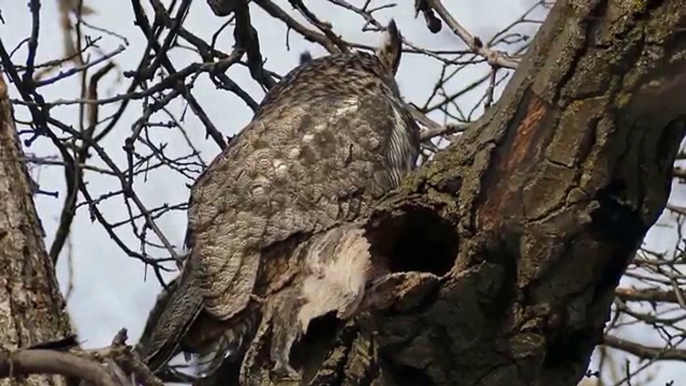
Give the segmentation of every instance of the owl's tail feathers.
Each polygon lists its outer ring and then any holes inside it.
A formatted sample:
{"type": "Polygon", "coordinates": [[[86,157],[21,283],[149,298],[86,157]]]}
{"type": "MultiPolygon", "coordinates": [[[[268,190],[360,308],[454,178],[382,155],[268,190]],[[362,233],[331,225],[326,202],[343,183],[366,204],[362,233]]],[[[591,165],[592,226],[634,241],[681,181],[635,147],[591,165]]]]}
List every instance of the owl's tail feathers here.
{"type": "Polygon", "coordinates": [[[201,330],[218,332],[207,334],[211,339],[206,339],[198,346],[195,354],[191,356],[195,371],[195,375],[199,378],[211,377],[218,371],[223,371],[219,368],[225,368],[228,363],[240,362],[256,331],[261,317],[259,310],[250,305],[241,315],[228,321],[222,322],[212,318],[200,318],[198,324],[201,330]]]}
{"type": "Polygon", "coordinates": [[[169,287],[158,296],[157,301],[150,313],[142,335],[137,346],[137,350],[145,364],[154,372],[161,368],[180,352],[181,343],[202,309],[203,299],[189,266],[187,265],[182,275],[170,283],[169,287]]]}
{"type": "Polygon", "coordinates": [[[391,74],[395,75],[398,69],[402,51],[402,36],[397,27],[395,22],[392,18],[385,32],[385,36],[382,45],[377,50],[376,55],[384,66],[391,74]]]}

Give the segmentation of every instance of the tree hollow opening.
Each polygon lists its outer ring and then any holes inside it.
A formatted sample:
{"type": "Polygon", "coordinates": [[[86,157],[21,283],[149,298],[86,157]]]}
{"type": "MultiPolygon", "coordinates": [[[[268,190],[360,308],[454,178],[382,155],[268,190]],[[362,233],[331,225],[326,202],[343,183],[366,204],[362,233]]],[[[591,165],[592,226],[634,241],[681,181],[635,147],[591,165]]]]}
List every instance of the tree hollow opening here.
{"type": "Polygon", "coordinates": [[[445,274],[453,267],[458,249],[458,238],[454,226],[443,219],[431,210],[424,208],[412,208],[399,215],[385,219],[370,231],[371,249],[374,256],[384,256],[386,268],[392,273],[401,272],[426,272],[441,276],[445,274]]]}

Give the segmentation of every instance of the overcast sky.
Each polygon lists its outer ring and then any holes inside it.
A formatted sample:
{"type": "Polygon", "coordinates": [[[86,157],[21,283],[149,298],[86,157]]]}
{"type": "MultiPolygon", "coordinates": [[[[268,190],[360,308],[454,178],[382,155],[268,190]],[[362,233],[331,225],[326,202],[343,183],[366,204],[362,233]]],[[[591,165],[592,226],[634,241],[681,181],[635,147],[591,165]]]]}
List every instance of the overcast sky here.
{"type": "MultiPolygon", "coordinates": [[[[107,346],[121,327],[127,327],[132,341],[137,339],[160,287],[149,271],[146,279],[144,265],[122,253],[97,223],[91,223],[86,209],[77,213],[72,229],[73,292],[68,302],[68,309],[85,347],[107,346]]],[[[121,39],[86,28],[86,33],[93,38],[102,36],[99,46],[103,52],[110,52],[123,43],[126,49],[116,60],[120,70],[109,74],[100,87],[101,98],[124,92],[130,81],[121,77],[121,72],[136,69],[146,41],[134,23],[130,1],[86,1],[97,12],[86,19],[91,24],[114,31],[128,40],[128,45],[121,39]]],[[[485,40],[514,20],[533,4],[533,0],[444,1],[455,17],[469,30],[485,40]]],[[[321,48],[301,40],[294,31],[290,33],[290,51],[285,47],[286,31],[284,25],[252,6],[252,22],[257,29],[267,68],[282,74],[297,66],[300,53],[307,48],[315,57],[326,54],[321,48]]],[[[218,90],[204,77],[192,91],[224,136],[234,134],[250,120],[252,113],[240,99],[225,91],[218,90]]],[[[437,36],[428,32],[421,18],[414,20],[413,1],[399,0],[400,5],[378,16],[384,23],[393,16],[405,37],[418,45],[429,48],[460,49],[465,47],[446,27],[437,36]]],[[[162,170],[136,182],[137,192],[147,206],[185,202],[189,196],[186,184],[193,182],[167,170],[162,170]]],[[[401,91],[408,100],[420,102],[431,92],[440,67],[420,56],[405,54],[402,60],[398,76],[401,91]]],[[[353,41],[376,44],[380,39],[380,34],[360,32],[361,18],[320,1],[307,1],[308,7],[333,24],[335,31],[353,41]]],[[[0,24],[0,36],[7,47],[12,48],[29,35],[31,20],[26,0],[0,0],[0,9],[6,24],[0,24]]],[[[39,62],[63,57],[63,35],[60,27],[56,0],[42,0],[39,62]]],[[[195,0],[184,27],[207,40],[226,21],[212,14],[204,0],[195,0]]],[[[122,146],[141,110],[139,106],[130,107],[115,131],[102,144],[122,169],[126,169],[126,158],[122,146]]],[[[63,197],[57,199],[38,195],[36,202],[47,236],[46,243],[50,245],[57,225],[63,197]]],[[[187,113],[185,123],[188,133],[201,150],[203,159],[208,162],[219,152],[212,140],[204,141],[205,129],[192,113],[187,113]]],[[[186,226],[185,212],[160,218],[159,224],[170,241],[181,250],[186,226]]],[[[41,90],[47,100],[78,98],[79,91],[78,76],[41,90]]],[[[33,175],[43,190],[63,192],[64,186],[62,169],[55,167],[42,169],[33,175]]],[[[244,69],[232,68],[228,74],[259,102],[264,93],[244,69]]],[[[169,143],[168,156],[187,154],[178,132],[160,131],[155,139],[169,143]]],[[[86,176],[91,190],[101,193],[117,190],[118,182],[113,178],[90,174],[86,176]]],[[[647,242],[662,251],[673,244],[673,235],[659,230],[652,230],[647,242]]],[[[484,65],[466,70],[450,84],[457,90],[488,70],[484,65]]],[[[196,53],[177,49],[171,56],[178,69],[199,59],[196,53]]],[[[112,222],[126,217],[120,200],[100,207],[112,222]]],[[[48,139],[39,139],[25,152],[38,155],[56,154],[48,139]]],[[[64,252],[58,263],[58,275],[62,289],[66,290],[69,275],[68,260],[64,252]]],[[[73,108],[56,108],[53,112],[60,120],[76,125],[78,110],[73,108]]],[[[669,366],[652,384],[661,385],[686,371],[669,366]]],[[[230,53],[233,42],[231,27],[219,39],[218,48],[230,53]]],[[[471,107],[481,94],[475,91],[460,102],[471,107]]],[[[118,105],[107,105],[101,111],[100,117],[108,116],[118,105]]],[[[126,240],[135,251],[139,244],[128,231],[126,240]]],[[[170,106],[178,115],[185,108],[181,102],[170,106]]],[[[518,29],[523,32],[534,33],[535,25],[518,29]]],[[[275,1],[285,9],[291,10],[286,0],[275,1]]],[[[25,51],[20,51],[15,58],[23,61],[25,51]]],[[[26,118],[25,112],[20,110],[17,116],[26,118]]],[[[685,197],[680,188],[678,197],[685,197]]],[[[634,338],[641,332],[631,332],[634,338]]],[[[17,91],[10,87],[11,96],[17,91]]],[[[349,1],[359,5],[363,1],[349,1]]]]}

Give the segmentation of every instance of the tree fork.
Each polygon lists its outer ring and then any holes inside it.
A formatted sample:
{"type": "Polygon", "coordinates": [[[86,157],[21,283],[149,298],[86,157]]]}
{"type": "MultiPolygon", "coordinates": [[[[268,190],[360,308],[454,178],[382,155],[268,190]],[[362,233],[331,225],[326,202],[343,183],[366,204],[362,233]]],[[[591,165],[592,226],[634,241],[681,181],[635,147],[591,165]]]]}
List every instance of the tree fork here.
{"type": "MultiPolygon", "coordinates": [[[[617,283],[649,228],[660,216],[670,192],[672,166],[686,127],[686,1],[576,0],[558,0],[497,105],[472,126],[457,142],[406,180],[404,185],[380,204],[366,225],[375,255],[389,257],[391,269],[397,273],[376,287],[385,309],[350,323],[329,347],[328,355],[310,370],[311,385],[575,385],[585,373],[594,345],[600,344],[617,283]]],[[[269,369],[259,355],[245,367],[255,385],[288,384],[265,379],[269,369]]],[[[313,358],[314,347],[299,349],[313,358]]]]}

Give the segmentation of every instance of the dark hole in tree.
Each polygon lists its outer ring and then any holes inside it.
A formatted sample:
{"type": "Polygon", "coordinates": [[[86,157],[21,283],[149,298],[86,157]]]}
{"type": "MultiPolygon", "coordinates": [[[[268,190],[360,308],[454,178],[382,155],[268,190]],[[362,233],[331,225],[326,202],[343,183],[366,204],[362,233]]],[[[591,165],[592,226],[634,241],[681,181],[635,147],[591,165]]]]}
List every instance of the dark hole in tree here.
{"type": "Polygon", "coordinates": [[[290,363],[294,368],[303,370],[303,377],[304,381],[309,381],[315,374],[320,365],[324,360],[327,353],[342,326],[343,322],[336,317],[336,312],[332,311],[311,321],[306,332],[302,338],[295,343],[291,350],[290,357],[290,363]]]}
{"type": "Polygon", "coordinates": [[[421,369],[414,368],[409,366],[394,364],[393,368],[389,374],[393,374],[395,384],[402,386],[431,386],[435,384],[426,372],[421,369]]]}
{"type": "Polygon", "coordinates": [[[597,240],[613,246],[614,252],[612,258],[608,260],[601,278],[596,285],[594,293],[594,299],[604,296],[607,291],[613,291],[620,279],[630,259],[639,245],[649,227],[644,221],[640,213],[624,200],[627,188],[625,181],[621,180],[613,180],[605,187],[598,190],[595,197],[600,206],[591,213],[590,235],[597,240]]]}
{"type": "Polygon", "coordinates": [[[447,222],[430,210],[423,208],[409,208],[402,215],[383,220],[385,223],[379,224],[369,231],[369,235],[372,245],[372,255],[387,257],[386,265],[390,272],[406,272],[411,271],[426,272],[441,276],[447,273],[453,266],[458,248],[458,238],[453,225],[447,222]]]}
{"type": "Polygon", "coordinates": [[[561,367],[587,360],[587,353],[597,344],[601,343],[602,336],[602,332],[594,331],[590,329],[580,330],[574,330],[568,329],[558,336],[554,337],[548,342],[544,364],[544,368],[552,369],[561,367]]]}
{"type": "MultiPolygon", "coordinates": [[[[432,273],[439,276],[446,274],[453,267],[458,247],[458,239],[453,225],[445,221],[428,208],[410,208],[398,216],[392,216],[383,220],[384,224],[378,224],[369,229],[368,238],[371,244],[372,256],[382,256],[386,261],[382,263],[392,272],[402,272],[415,271],[432,273]]],[[[310,322],[307,332],[294,344],[290,354],[290,365],[303,371],[303,380],[306,385],[325,359],[329,349],[337,338],[344,322],[337,318],[335,312],[331,312],[310,322]]],[[[425,380],[419,375],[415,374],[408,378],[425,380]]]]}

